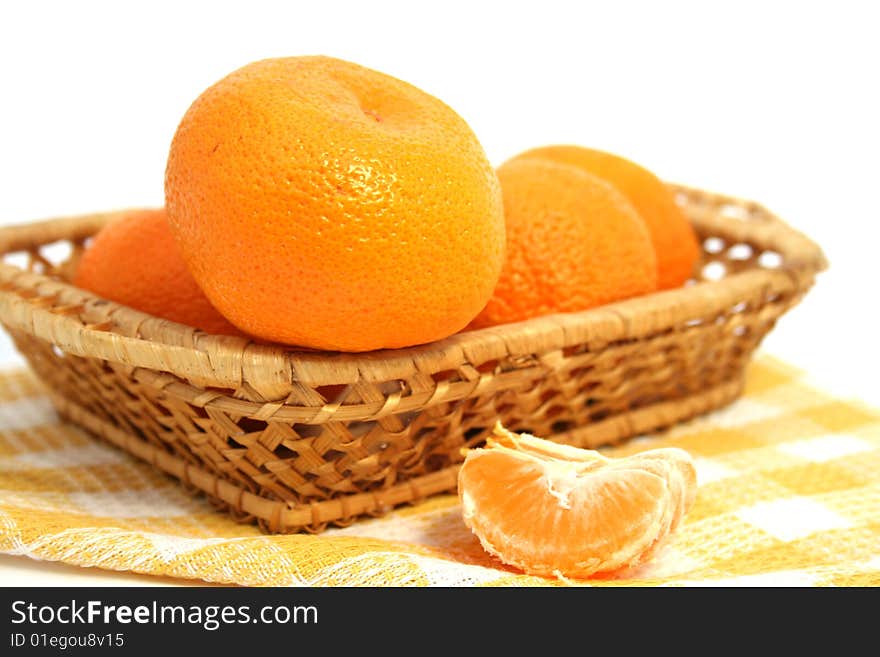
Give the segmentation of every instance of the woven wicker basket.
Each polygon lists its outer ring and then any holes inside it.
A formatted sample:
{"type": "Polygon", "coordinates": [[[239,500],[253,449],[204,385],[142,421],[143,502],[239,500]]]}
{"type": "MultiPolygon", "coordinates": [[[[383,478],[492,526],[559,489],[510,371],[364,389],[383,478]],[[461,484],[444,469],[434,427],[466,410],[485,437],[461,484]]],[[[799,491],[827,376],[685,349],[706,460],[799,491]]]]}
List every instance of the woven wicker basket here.
{"type": "Polygon", "coordinates": [[[749,356],[778,318],[802,297],[826,263],[820,248],[757,204],[676,185],[676,195],[702,239],[703,254],[692,285],[579,313],[558,315],[462,334],[421,347],[357,354],[304,352],[253,343],[241,338],[210,335],[103,300],[66,283],[85,242],[114,213],[62,219],[0,229],[0,318],[17,346],[46,385],[57,410],[64,417],[204,493],[242,520],[255,521],[271,532],[317,531],[455,487],[462,447],[480,444],[497,420],[510,428],[585,447],[595,447],[667,426],[728,403],[740,393],[749,356]]]}

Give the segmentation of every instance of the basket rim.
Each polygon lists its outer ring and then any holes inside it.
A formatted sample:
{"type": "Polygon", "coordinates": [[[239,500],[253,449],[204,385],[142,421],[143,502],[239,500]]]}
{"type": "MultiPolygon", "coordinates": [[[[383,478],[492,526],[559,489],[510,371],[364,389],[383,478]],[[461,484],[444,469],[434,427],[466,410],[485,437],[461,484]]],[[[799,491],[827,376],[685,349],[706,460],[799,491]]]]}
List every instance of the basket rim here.
{"type": "MultiPolygon", "coordinates": [[[[357,353],[307,351],[281,345],[260,344],[241,337],[213,335],[114,303],[50,276],[22,270],[7,263],[0,264],[0,322],[48,341],[75,355],[101,358],[124,366],[165,372],[193,383],[235,389],[247,384],[268,400],[284,397],[296,383],[312,386],[386,381],[461,369],[463,365],[549,353],[574,345],[587,344],[598,349],[609,343],[643,338],[661,333],[674,326],[716,315],[743,301],[757,304],[806,289],[827,263],[821,247],[755,201],[669,183],[695,227],[781,254],[783,263],[776,269],[753,268],[678,289],[660,291],[580,312],[549,315],[520,322],[455,334],[445,339],[418,346],[357,353]]],[[[0,227],[0,256],[64,240],[85,240],[110,219],[130,210],[122,210],[0,227]]],[[[478,378],[480,373],[471,367],[465,375],[478,378]]]]}

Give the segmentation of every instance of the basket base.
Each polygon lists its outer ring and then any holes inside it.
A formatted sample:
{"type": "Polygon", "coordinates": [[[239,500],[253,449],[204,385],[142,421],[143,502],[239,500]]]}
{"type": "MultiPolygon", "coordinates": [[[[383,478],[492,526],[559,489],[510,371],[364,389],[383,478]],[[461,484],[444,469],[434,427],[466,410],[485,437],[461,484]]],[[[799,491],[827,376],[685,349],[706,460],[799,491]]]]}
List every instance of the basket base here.
{"type": "Polygon", "coordinates": [[[679,423],[727,405],[735,400],[742,394],[745,382],[743,374],[699,393],[684,398],[650,404],[594,423],[550,436],[553,441],[588,449],[592,449],[621,442],[645,433],[661,431],[679,423]]]}
{"type": "MultiPolygon", "coordinates": [[[[158,468],[191,489],[205,494],[215,504],[230,513],[235,520],[242,522],[257,522],[264,531],[276,533],[289,533],[302,531],[321,532],[330,524],[346,525],[365,515],[381,516],[400,504],[413,503],[435,494],[451,493],[456,490],[459,465],[455,465],[409,479],[385,489],[341,496],[337,498],[306,505],[294,505],[263,497],[228,480],[219,477],[103,420],[62,395],[50,392],[50,399],[61,417],[158,468]]],[[[743,392],[744,377],[737,377],[700,393],[681,399],[656,403],[582,427],[549,436],[554,441],[589,449],[620,442],[626,437],[658,431],[730,403],[743,392]]]]}

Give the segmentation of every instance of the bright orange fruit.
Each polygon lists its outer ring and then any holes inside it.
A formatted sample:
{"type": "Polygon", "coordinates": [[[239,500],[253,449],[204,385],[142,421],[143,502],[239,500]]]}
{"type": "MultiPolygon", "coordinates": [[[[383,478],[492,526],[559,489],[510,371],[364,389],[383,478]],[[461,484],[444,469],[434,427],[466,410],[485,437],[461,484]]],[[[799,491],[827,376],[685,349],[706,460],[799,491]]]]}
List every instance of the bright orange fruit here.
{"type": "Polygon", "coordinates": [[[647,561],[680,522],[695,501],[696,473],[690,454],[678,448],[658,448],[622,458],[607,458],[597,452],[558,444],[530,436],[513,434],[498,425],[485,448],[469,450],[460,471],[458,485],[464,519],[487,551],[506,563],[534,575],[581,578],[628,568],[647,561]]]}
{"type": "Polygon", "coordinates": [[[200,95],[184,116],[172,142],[166,172],[166,199],[173,230],[192,273],[213,304],[240,329],[264,339],[320,349],[355,351],[409,346],[446,337],[467,325],[490,298],[503,262],[504,222],[498,180],[477,138],[462,118],[440,100],[409,84],[368,68],[329,57],[293,57],[258,61],[233,72],[200,95]]]}
{"type": "Polygon", "coordinates": [[[75,285],[110,300],[150,314],[216,334],[241,335],[210,303],[191,276],[174,242],[164,209],[151,209],[131,212],[104,226],[97,234],[78,262],[73,280],[75,285]]]}
{"type": "Polygon", "coordinates": [[[516,159],[540,159],[575,166],[612,184],[627,197],[644,221],[655,249],[658,272],[658,289],[667,289],[680,286],[691,276],[699,254],[699,245],[693,229],[683,212],[675,202],[673,194],[662,181],[650,171],[618,155],[573,145],[559,145],[536,148],[518,155],[516,159]]]}
{"type": "Polygon", "coordinates": [[[514,159],[503,164],[497,172],[502,188],[507,234],[507,254],[500,278],[491,299],[471,325],[476,328],[523,320],[552,313],[581,311],[610,302],[654,291],[657,273],[654,250],[644,223],[625,197],[608,183],[577,168],[538,159],[514,159]]]}

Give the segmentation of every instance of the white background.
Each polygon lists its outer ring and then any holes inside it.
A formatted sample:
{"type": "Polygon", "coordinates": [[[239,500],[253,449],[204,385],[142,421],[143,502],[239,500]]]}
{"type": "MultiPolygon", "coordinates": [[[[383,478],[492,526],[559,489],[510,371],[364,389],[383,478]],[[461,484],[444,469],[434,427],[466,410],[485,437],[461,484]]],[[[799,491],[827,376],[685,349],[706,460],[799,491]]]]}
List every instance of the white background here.
{"type": "MultiPolygon", "coordinates": [[[[0,20],[0,223],[15,223],[90,211],[162,204],[164,166],[170,140],[183,111],[206,86],[248,62],[270,56],[325,54],[347,59],[399,77],[443,99],[471,124],[495,165],[526,148],[551,143],[574,143],[611,150],[643,164],[665,179],[758,200],[821,244],[832,264],[802,304],[785,316],[764,343],[764,349],[806,370],[815,381],[834,392],[880,404],[877,308],[880,164],[880,51],[876,2],[554,2],[387,2],[383,0],[287,2],[148,2],[2,3],[0,20]]],[[[109,576],[57,565],[25,564],[21,558],[1,557],[0,584],[126,583],[135,577],[109,576]]],[[[0,339],[0,365],[20,362],[4,335],[0,339]]]]}

